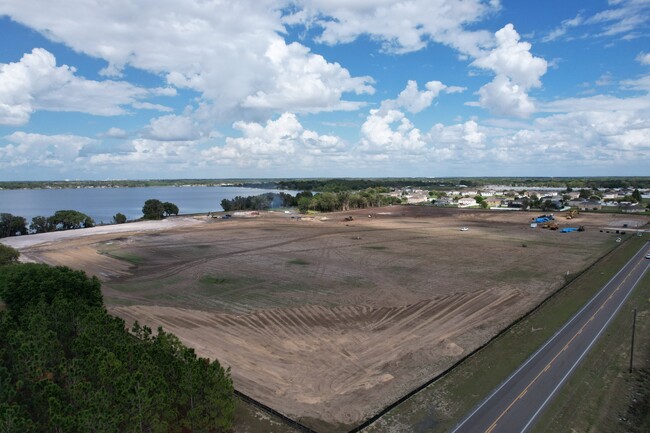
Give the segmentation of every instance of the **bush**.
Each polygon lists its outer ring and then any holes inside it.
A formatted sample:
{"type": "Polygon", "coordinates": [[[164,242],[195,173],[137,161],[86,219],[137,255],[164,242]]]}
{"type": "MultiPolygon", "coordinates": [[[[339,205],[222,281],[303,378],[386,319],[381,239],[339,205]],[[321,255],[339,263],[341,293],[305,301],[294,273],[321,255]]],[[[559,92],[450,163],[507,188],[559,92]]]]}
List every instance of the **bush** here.
{"type": "Polygon", "coordinates": [[[0,266],[17,263],[20,255],[19,251],[11,247],[7,246],[3,244],[0,244],[0,266]]]}

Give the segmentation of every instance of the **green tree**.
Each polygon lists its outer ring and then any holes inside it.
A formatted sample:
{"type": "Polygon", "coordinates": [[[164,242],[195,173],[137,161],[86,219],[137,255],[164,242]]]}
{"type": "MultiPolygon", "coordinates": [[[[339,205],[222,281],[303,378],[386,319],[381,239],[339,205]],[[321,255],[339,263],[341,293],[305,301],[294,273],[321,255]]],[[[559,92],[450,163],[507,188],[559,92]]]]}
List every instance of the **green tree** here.
{"type": "Polygon", "coordinates": [[[165,209],[163,204],[160,200],[154,199],[148,199],[144,204],[142,209],[143,215],[144,220],[159,220],[163,218],[165,213],[165,209]]]}
{"type": "Polygon", "coordinates": [[[37,216],[32,218],[32,221],[29,228],[34,233],[43,233],[53,231],[54,229],[51,222],[47,217],[43,216],[37,216]]]}
{"type": "Polygon", "coordinates": [[[24,235],[28,233],[26,225],[26,221],[24,217],[15,216],[9,213],[0,213],[0,238],[13,236],[20,235],[24,235]]]}
{"type": "Polygon", "coordinates": [[[298,210],[302,213],[307,213],[308,211],[312,206],[312,201],[313,199],[311,197],[303,196],[298,199],[297,207],[298,205],[298,210]]]}
{"type": "Polygon", "coordinates": [[[52,217],[48,218],[48,222],[55,230],[65,230],[94,227],[94,220],[84,213],[74,210],[60,210],[55,212],[55,213],[52,217]]]}
{"type": "Polygon", "coordinates": [[[164,202],[163,205],[164,210],[164,214],[167,216],[174,215],[178,215],[179,211],[179,210],[178,206],[173,203],[169,202],[164,202]]]}
{"type": "Polygon", "coordinates": [[[639,189],[635,189],[631,195],[637,201],[635,202],[641,203],[642,201],[642,195],[639,189]]]}
{"type": "Polygon", "coordinates": [[[19,251],[9,246],[0,243],[0,266],[17,263],[20,255],[19,251]]]}
{"type": "Polygon", "coordinates": [[[113,216],[113,223],[116,224],[121,224],[126,223],[127,219],[127,217],[123,214],[118,212],[118,213],[113,216]]]}
{"type": "Polygon", "coordinates": [[[12,312],[19,314],[25,308],[42,300],[50,304],[58,295],[71,299],[80,299],[89,305],[102,306],[102,297],[99,280],[95,277],[89,278],[83,271],[76,271],[62,266],[52,267],[43,264],[29,263],[24,263],[2,268],[0,275],[0,297],[12,312]]]}
{"type": "Polygon", "coordinates": [[[220,203],[223,210],[223,211],[227,212],[231,211],[232,207],[232,202],[229,200],[224,198],[220,203]]]}

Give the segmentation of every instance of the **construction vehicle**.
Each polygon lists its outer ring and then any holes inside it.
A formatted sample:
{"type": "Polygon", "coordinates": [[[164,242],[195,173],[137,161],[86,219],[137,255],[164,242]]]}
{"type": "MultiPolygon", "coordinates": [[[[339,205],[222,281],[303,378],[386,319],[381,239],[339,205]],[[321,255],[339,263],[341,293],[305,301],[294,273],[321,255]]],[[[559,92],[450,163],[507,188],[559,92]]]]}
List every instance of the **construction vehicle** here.
{"type": "Polygon", "coordinates": [[[568,211],[568,212],[565,216],[566,219],[570,219],[569,220],[574,218],[577,217],[578,213],[578,210],[572,209],[568,211]]]}

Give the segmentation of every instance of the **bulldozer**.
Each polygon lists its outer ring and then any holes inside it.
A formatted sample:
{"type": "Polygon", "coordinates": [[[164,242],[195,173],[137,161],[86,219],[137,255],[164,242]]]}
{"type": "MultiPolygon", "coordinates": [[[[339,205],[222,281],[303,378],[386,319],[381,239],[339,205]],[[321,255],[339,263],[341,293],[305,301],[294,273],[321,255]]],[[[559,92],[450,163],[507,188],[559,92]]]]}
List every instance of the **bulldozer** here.
{"type": "Polygon", "coordinates": [[[568,211],[568,212],[565,216],[565,218],[570,220],[571,219],[575,218],[578,214],[578,210],[574,209],[572,209],[568,211]]]}

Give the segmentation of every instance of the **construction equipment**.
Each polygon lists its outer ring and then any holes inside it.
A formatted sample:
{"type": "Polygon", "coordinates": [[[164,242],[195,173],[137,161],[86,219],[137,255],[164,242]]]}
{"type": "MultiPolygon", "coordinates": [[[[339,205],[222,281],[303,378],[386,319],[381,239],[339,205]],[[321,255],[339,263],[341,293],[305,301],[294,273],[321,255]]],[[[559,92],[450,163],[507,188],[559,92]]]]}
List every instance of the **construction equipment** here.
{"type": "Polygon", "coordinates": [[[566,219],[570,219],[575,218],[578,214],[578,210],[574,209],[570,209],[565,216],[566,219]]]}

